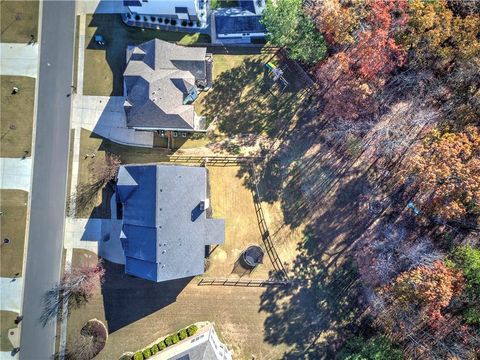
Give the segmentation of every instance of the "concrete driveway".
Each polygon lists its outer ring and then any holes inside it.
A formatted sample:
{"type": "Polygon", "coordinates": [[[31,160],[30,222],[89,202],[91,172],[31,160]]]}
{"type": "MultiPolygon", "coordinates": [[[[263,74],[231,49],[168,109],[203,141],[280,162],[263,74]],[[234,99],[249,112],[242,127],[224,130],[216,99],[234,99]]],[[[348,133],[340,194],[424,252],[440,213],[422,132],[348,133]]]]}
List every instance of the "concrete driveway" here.
{"type": "Polygon", "coordinates": [[[153,133],[143,131],[136,131],[132,129],[128,129],[126,125],[126,118],[123,106],[125,100],[123,97],[93,96],[88,96],[76,95],[74,100],[72,122],[72,128],[79,127],[86,129],[114,142],[127,145],[143,147],[153,147],[153,133]]]}
{"type": "Polygon", "coordinates": [[[125,8],[123,5],[123,0],[77,0],[77,14],[82,14],[105,13],[112,14],[117,13],[121,13],[125,12],[125,8]]]}
{"type": "Polygon", "coordinates": [[[0,277],[0,310],[9,311],[20,313],[21,311],[21,298],[23,286],[23,277],[13,278],[0,277]]]}
{"type": "Polygon", "coordinates": [[[8,43],[0,43],[0,75],[10,75],[27,76],[37,78],[38,65],[39,48],[38,44],[32,45],[8,43]]]}
{"type": "Polygon", "coordinates": [[[22,158],[0,158],[0,189],[15,189],[27,191],[30,191],[31,180],[32,164],[32,159],[30,158],[20,159],[22,158]]]}
{"type": "Polygon", "coordinates": [[[125,264],[125,256],[120,242],[121,220],[99,219],[92,218],[88,219],[84,219],[66,218],[65,238],[64,247],[67,248],[88,250],[97,254],[103,258],[109,261],[120,264],[125,264]]]}

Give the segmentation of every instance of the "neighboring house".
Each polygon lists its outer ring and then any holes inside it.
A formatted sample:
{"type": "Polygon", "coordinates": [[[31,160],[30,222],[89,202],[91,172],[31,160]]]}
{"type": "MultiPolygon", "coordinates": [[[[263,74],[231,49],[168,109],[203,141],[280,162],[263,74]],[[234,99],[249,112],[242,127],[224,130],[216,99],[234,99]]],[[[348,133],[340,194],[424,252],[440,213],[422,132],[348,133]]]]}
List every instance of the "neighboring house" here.
{"type": "Polygon", "coordinates": [[[212,81],[212,55],[206,53],[206,48],[183,47],[159,39],[155,39],[137,46],[132,46],[127,49],[127,65],[124,74],[124,89],[125,101],[124,106],[127,122],[127,127],[139,130],[180,131],[187,132],[206,131],[205,118],[197,115],[192,104],[201,90],[210,88],[212,81]]]}
{"type": "Polygon", "coordinates": [[[205,28],[207,25],[208,5],[206,0],[124,0],[124,5],[127,10],[122,16],[123,21],[128,24],[126,25],[153,28],[167,26],[175,26],[179,28],[191,29],[205,28]]]}
{"type": "Polygon", "coordinates": [[[200,328],[195,335],[165,349],[151,357],[152,360],[232,360],[232,355],[226,346],[219,339],[212,324],[207,325],[207,326],[200,328]]]}
{"type": "Polygon", "coordinates": [[[213,41],[216,43],[249,43],[265,39],[266,31],[265,27],[260,21],[262,17],[262,13],[264,8],[264,0],[258,0],[256,1],[250,0],[239,1],[239,7],[223,8],[217,9],[214,13],[215,35],[213,41]]]}
{"type": "Polygon", "coordinates": [[[225,224],[223,219],[212,219],[207,217],[207,213],[211,213],[208,195],[208,176],[207,169],[202,167],[148,164],[146,165],[122,165],[119,170],[116,187],[119,217],[122,221],[122,231],[120,237],[125,254],[125,272],[131,275],[158,282],[199,275],[204,272],[205,246],[224,243],[225,224]]]}

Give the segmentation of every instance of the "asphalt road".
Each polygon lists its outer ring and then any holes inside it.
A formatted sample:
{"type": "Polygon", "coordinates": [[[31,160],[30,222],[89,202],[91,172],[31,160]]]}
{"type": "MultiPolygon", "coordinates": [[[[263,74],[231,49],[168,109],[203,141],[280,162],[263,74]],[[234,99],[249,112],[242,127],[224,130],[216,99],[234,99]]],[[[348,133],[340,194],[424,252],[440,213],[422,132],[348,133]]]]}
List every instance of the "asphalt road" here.
{"type": "Polygon", "coordinates": [[[55,321],[44,327],[39,320],[42,313],[42,298],[46,291],[52,288],[59,281],[62,256],[69,146],[71,98],[66,96],[71,92],[74,49],[75,21],[75,1],[42,1],[42,22],[40,52],[40,64],[38,80],[37,111],[35,142],[33,157],[34,163],[31,196],[30,221],[26,270],[21,328],[20,360],[36,360],[51,359],[55,349],[56,326],[55,321]]]}

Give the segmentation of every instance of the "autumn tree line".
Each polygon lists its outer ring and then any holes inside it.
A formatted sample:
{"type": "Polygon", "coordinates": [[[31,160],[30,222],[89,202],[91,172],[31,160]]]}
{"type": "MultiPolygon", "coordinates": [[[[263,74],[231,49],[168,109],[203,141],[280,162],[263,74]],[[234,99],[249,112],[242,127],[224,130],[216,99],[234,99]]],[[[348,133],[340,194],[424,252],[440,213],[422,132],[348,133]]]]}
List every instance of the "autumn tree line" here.
{"type": "Polygon", "coordinates": [[[285,50],[316,78],[319,115],[331,130],[333,142],[347,140],[352,136],[368,141],[369,150],[383,176],[377,179],[385,183],[391,194],[400,194],[397,201],[414,222],[414,236],[408,235],[401,223],[383,221],[380,226],[368,230],[359,240],[361,250],[355,257],[365,291],[364,296],[370,307],[378,334],[365,339],[348,339],[339,357],[345,359],[477,359],[480,355],[480,35],[480,0],[277,0],[268,2],[262,20],[269,32],[269,41],[285,50]]]}

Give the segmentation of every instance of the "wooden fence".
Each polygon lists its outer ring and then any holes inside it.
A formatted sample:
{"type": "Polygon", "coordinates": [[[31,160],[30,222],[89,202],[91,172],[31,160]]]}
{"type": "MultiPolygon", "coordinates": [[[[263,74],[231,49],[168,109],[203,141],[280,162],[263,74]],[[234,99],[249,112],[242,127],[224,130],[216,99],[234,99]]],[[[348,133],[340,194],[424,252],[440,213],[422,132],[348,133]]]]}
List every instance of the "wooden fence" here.
{"type": "Polygon", "coordinates": [[[197,285],[200,286],[227,286],[250,287],[256,287],[279,286],[285,286],[290,285],[288,281],[275,280],[251,279],[242,279],[220,278],[202,278],[197,285]]]}

